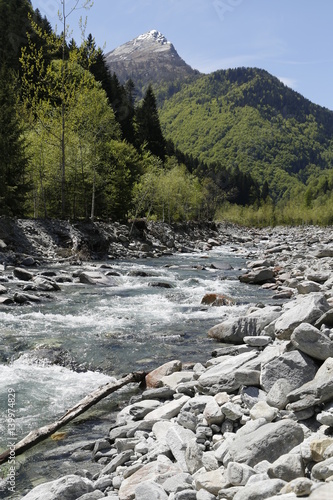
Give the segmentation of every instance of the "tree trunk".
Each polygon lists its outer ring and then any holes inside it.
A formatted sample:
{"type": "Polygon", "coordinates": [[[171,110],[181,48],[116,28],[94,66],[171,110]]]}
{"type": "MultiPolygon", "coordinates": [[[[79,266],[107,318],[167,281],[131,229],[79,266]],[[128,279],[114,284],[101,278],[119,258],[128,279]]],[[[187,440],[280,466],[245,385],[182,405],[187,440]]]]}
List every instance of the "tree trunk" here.
{"type": "Polygon", "coordinates": [[[0,456],[0,465],[8,460],[14,448],[15,450],[15,456],[17,456],[28,450],[51,435],[56,431],[86,411],[91,407],[110,394],[124,386],[131,383],[138,383],[143,381],[146,375],[144,372],[137,372],[135,373],[131,373],[116,382],[111,382],[99,388],[88,395],[73,407],[66,412],[59,420],[36,430],[32,431],[24,438],[12,447],[4,452],[0,456]]]}

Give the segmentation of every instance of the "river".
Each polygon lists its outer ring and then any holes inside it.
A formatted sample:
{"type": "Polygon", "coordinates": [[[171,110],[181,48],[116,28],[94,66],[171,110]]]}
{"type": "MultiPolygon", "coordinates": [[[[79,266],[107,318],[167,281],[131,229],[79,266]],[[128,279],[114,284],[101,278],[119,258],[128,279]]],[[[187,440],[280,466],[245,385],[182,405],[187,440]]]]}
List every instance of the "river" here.
{"type": "MultiPolygon", "coordinates": [[[[245,255],[230,247],[216,247],[211,252],[177,255],[131,261],[109,261],[107,271],[112,273],[115,286],[109,287],[67,283],[61,284],[61,291],[55,293],[52,299],[42,303],[12,307],[2,306],[0,310],[1,347],[0,352],[0,413],[6,417],[8,408],[8,390],[15,393],[15,436],[17,441],[32,430],[53,421],[87,394],[112,379],[135,370],[150,370],[172,359],[194,362],[206,361],[217,344],[207,337],[207,330],[241,307],[245,311],[251,303],[270,302],[271,292],[240,283],[237,278],[245,266],[245,255]],[[201,300],[206,293],[226,294],[237,301],[237,306],[210,307],[201,305],[201,300]],[[48,353],[58,350],[66,353],[70,362],[66,367],[53,364],[39,355],[41,349],[48,353]]],[[[78,468],[88,468],[87,462],[73,459],[72,453],[77,443],[91,441],[105,436],[121,396],[114,396],[100,403],[86,415],[67,427],[60,440],[49,439],[21,457],[16,458],[17,465],[16,498],[20,498],[22,491],[44,481],[72,472],[78,468]]],[[[8,424],[6,418],[0,418],[1,451],[7,448],[8,424]]],[[[54,265],[47,269],[69,276],[78,269],[54,265]]],[[[103,263],[94,263],[83,267],[94,270],[103,263]]]]}

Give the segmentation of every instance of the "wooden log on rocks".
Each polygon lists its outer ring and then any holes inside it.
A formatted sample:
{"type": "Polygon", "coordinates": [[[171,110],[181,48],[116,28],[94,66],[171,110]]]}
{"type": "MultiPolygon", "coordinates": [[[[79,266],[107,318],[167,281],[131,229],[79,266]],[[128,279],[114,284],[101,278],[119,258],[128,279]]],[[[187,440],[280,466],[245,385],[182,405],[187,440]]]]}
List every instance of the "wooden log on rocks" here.
{"type": "Polygon", "coordinates": [[[50,424],[32,431],[14,446],[4,452],[0,456],[0,465],[8,460],[11,453],[15,452],[15,456],[19,455],[28,450],[51,435],[59,429],[86,411],[101,400],[124,386],[129,384],[142,382],[145,378],[146,374],[145,372],[135,372],[129,374],[115,382],[110,382],[100,387],[96,390],[86,396],[73,407],[68,410],[60,419],[50,424]]]}

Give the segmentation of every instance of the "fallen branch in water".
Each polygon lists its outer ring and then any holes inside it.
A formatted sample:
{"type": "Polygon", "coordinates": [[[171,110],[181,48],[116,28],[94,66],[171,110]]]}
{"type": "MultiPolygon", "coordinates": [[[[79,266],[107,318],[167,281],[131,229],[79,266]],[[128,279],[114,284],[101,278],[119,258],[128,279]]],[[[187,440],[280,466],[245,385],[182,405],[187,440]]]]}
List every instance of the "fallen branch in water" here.
{"type": "Polygon", "coordinates": [[[8,460],[11,454],[16,456],[26,451],[53,434],[56,431],[86,411],[101,400],[129,383],[138,383],[144,380],[146,373],[142,372],[134,372],[115,382],[111,382],[99,388],[86,396],[73,407],[68,410],[60,419],[53,423],[32,431],[25,437],[11,448],[0,454],[0,465],[8,460]]]}

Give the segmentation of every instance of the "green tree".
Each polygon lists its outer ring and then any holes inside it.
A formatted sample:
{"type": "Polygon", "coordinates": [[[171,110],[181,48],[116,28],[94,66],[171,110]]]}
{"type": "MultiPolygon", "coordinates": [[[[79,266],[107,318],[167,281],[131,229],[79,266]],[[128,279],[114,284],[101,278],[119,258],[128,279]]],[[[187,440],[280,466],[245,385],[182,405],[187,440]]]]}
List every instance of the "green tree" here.
{"type": "Polygon", "coordinates": [[[28,13],[32,14],[33,11],[30,0],[0,0],[0,65],[6,63],[7,67],[17,70],[19,69],[19,60],[21,48],[27,43],[27,31],[29,31],[30,25],[28,18],[28,13]]]}
{"type": "Polygon", "coordinates": [[[27,189],[25,178],[25,166],[26,162],[25,149],[25,145],[22,136],[22,129],[17,112],[17,107],[15,78],[10,70],[4,64],[0,68],[0,176],[1,180],[0,189],[0,211],[2,214],[17,215],[23,215],[24,211],[24,200],[27,189]]]}
{"type": "MultiPolygon", "coordinates": [[[[71,111],[69,121],[77,136],[79,148],[80,167],[82,187],[81,191],[86,195],[87,191],[87,184],[91,185],[91,203],[90,218],[93,220],[95,216],[96,198],[96,192],[99,186],[104,186],[105,181],[102,177],[104,170],[102,157],[105,158],[105,149],[108,149],[108,143],[112,140],[120,140],[121,134],[120,128],[115,118],[114,112],[108,102],[106,94],[99,83],[95,83],[91,88],[83,88],[77,93],[75,105],[71,111]]],[[[75,174],[75,178],[71,183],[72,186],[78,186],[77,177],[75,174]]],[[[87,206],[86,198],[83,206],[87,206]]]]}
{"type": "Polygon", "coordinates": [[[138,181],[143,169],[142,161],[136,149],[131,145],[124,141],[118,141],[112,140],[103,145],[103,156],[99,171],[101,182],[102,182],[96,202],[99,208],[99,213],[104,217],[116,220],[127,220],[130,214],[133,210],[133,189],[136,182],[138,181]]]}
{"type": "Polygon", "coordinates": [[[63,30],[61,38],[62,54],[61,77],[61,90],[59,95],[61,103],[61,173],[62,171],[61,180],[62,217],[65,215],[66,207],[66,149],[65,145],[66,125],[66,108],[68,101],[67,85],[68,71],[66,56],[67,46],[67,37],[69,29],[67,22],[72,13],[78,9],[89,9],[92,5],[92,0],[74,0],[72,6],[69,2],[70,6],[68,12],[66,8],[68,4],[65,0],[61,0],[62,9],[59,15],[60,20],[63,24],[63,30]]]}
{"type": "MultiPolygon", "coordinates": [[[[70,104],[66,108],[66,139],[65,143],[67,162],[67,214],[73,218],[95,216],[95,195],[97,187],[102,184],[99,175],[103,154],[103,145],[112,139],[120,139],[120,129],[117,123],[104,91],[91,74],[75,62],[70,62],[69,66],[72,77],[70,104]]],[[[30,158],[29,166],[30,177],[34,183],[34,207],[44,206],[44,213],[53,216],[58,216],[61,211],[61,160],[62,156],[61,147],[61,124],[62,116],[59,104],[44,100],[40,100],[36,113],[37,118],[33,121],[28,134],[30,158]]],[[[59,61],[54,61],[48,69],[47,75],[55,89],[61,82],[61,70],[59,61]]],[[[32,201],[29,208],[32,212],[32,201]]]]}
{"type": "Polygon", "coordinates": [[[45,104],[41,101],[47,101],[53,108],[54,112],[60,111],[61,118],[59,122],[59,129],[54,136],[58,137],[61,155],[60,160],[60,183],[61,213],[62,217],[69,214],[66,205],[66,130],[67,126],[66,121],[68,112],[74,101],[74,94],[77,89],[76,75],[71,73],[73,66],[73,61],[78,58],[77,53],[73,49],[68,55],[67,38],[69,30],[67,22],[72,13],[76,10],[82,8],[89,8],[92,4],[91,0],[73,0],[72,4],[65,0],[61,0],[61,10],[59,17],[63,26],[63,32],[59,38],[53,33],[49,33],[30,18],[34,36],[28,35],[28,45],[23,47],[21,59],[23,95],[27,109],[29,109],[32,118],[37,117],[41,122],[45,117],[45,104]],[[55,71],[55,63],[59,69],[59,74],[54,79],[55,71]],[[60,55],[60,59],[56,64],[54,59],[60,55]],[[67,12],[66,5],[71,5],[67,12]]]}
{"type": "Polygon", "coordinates": [[[160,123],[155,96],[151,85],[149,85],[143,100],[141,104],[137,107],[136,112],[137,134],[137,138],[139,145],[146,144],[147,148],[155,155],[163,160],[165,156],[166,144],[161,128],[160,123]]]}
{"type": "Polygon", "coordinates": [[[171,223],[175,221],[185,221],[199,218],[204,201],[204,192],[198,179],[194,175],[190,174],[184,165],[180,165],[172,158],[167,160],[167,168],[157,161],[147,169],[134,188],[134,206],[136,207],[135,216],[139,214],[144,216],[151,217],[171,223]]]}

